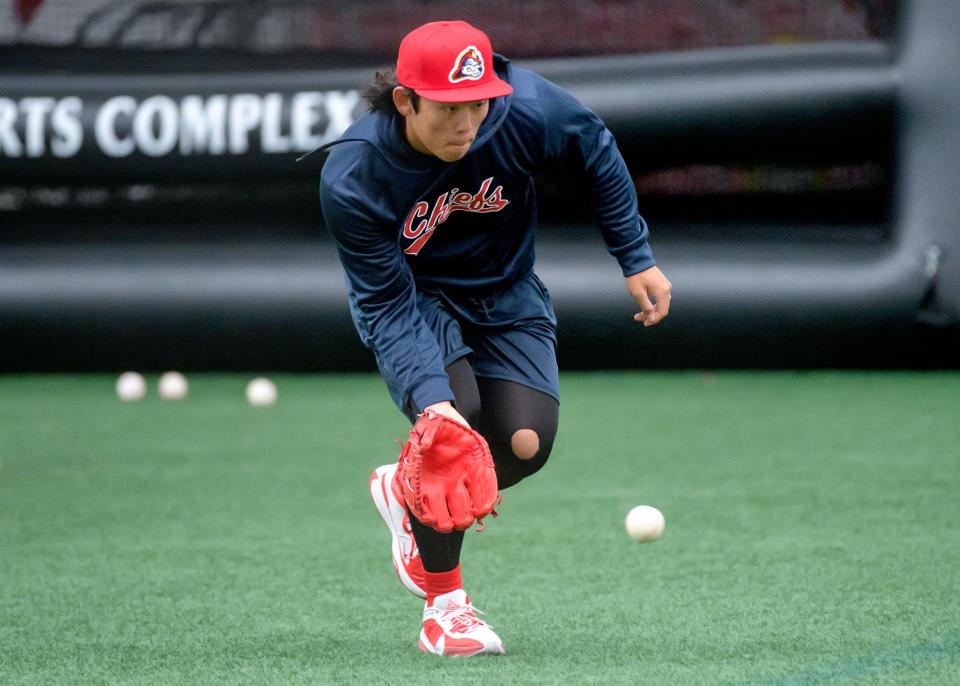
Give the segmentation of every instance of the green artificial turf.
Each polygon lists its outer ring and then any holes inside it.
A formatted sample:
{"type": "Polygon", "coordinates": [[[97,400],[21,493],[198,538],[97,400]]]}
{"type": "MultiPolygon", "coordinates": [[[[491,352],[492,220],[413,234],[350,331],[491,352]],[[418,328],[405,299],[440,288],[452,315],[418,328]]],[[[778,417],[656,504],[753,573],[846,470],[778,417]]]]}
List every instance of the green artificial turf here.
{"type": "Polygon", "coordinates": [[[0,684],[767,684],[956,684],[960,668],[960,373],[682,373],[567,374],[562,380],[561,428],[551,460],[539,475],[505,492],[500,516],[482,533],[468,533],[463,558],[465,587],[507,645],[506,656],[454,660],[422,655],[416,647],[421,606],[395,579],[389,557],[389,537],[366,496],[369,471],[395,457],[407,427],[376,376],[278,376],[280,399],[275,407],[253,409],[243,402],[244,376],[195,375],[186,400],[120,403],[107,376],[0,376],[0,684]],[[662,540],[640,546],[625,536],[622,519],[631,506],[644,503],[662,508],[668,524],[662,540]]]}

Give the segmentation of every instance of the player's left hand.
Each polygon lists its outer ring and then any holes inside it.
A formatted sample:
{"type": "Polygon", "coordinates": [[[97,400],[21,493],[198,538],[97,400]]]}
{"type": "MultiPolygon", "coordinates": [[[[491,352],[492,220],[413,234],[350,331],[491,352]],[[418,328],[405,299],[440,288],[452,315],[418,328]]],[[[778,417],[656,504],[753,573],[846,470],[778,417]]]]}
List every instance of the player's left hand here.
{"type": "Polygon", "coordinates": [[[658,267],[654,266],[626,278],[626,286],[630,294],[641,307],[641,311],[634,315],[634,321],[642,321],[645,327],[654,326],[667,316],[670,305],[672,285],[658,267]]]}
{"type": "Polygon", "coordinates": [[[488,444],[480,434],[448,416],[426,410],[417,420],[410,432],[410,439],[404,444],[398,463],[400,487],[412,515],[425,525],[443,533],[467,529],[475,520],[482,525],[483,518],[494,513],[498,490],[495,467],[488,444]]]}

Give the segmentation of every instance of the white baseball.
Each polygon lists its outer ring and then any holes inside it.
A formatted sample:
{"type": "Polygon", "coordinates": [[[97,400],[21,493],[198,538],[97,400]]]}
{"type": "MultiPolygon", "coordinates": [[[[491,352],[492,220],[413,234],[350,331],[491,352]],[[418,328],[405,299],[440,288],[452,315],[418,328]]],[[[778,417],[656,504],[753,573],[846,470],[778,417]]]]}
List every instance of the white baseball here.
{"type": "Polygon", "coordinates": [[[661,536],[665,527],[665,520],[663,514],[656,507],[641,505],[631,509],[626,516],[625,525],[628,535],[636,541],[642,543],[655,540],[661,536]]]}
{"type": "Polygon", "coordinates": [[[142,399],[145,395],[147,389],[145,380],[143,376],[136,372],[123,372],[117,379],[115,387],[116,393],[119,398],[124,401],[134,401],[142,399]]]}
{"type": "Polygon", "coordinates": [[[170,400],[176,400],[184,398],[187,394],[189,389],[189,385],[187,379],[182,373],[174,371],[164,373],[159,379],[158,384],[158,393],[162,398],[170,400]]]}
{"type": "Polygon", "coordinates": [[[272,405],[276,401],[278,393],[276,385],[271,381],[264,377],[259,377],[250,381],[246,388],[246,396],[247,400],[251,405],[259,407],[272,405]]]}

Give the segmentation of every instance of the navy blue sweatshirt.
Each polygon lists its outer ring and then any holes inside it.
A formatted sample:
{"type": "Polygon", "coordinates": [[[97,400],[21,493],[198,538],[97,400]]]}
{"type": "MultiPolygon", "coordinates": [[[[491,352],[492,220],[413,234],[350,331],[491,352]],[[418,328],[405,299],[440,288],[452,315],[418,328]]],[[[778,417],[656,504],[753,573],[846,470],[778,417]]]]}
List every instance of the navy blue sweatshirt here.
{"type": "Polygon", "coordinates": [[[495,54],[495,69],[514,88],[512,95],[495,99],[466,157],[451,163],[415,151],[406,140],[400,115],[369,113],[350,126],[328,156],[321,175],[320,198],[326,224],[335,241],[346,276],[351,314],[363,343],[374,352],[382,375],[402,410],[410,403],[420,410],[435,402],[453,400],[438,343],[416,308],[417,288],[471,296],[493,293],[530,274],[535,260],[536,207],[533,176],[545,170],[564,174],[582,188],[610,253],[617,259],[625,277],[654,266],[645,222],[639,217],[634,186],[613,137],[598,117],[561,88],[495,54]]]}

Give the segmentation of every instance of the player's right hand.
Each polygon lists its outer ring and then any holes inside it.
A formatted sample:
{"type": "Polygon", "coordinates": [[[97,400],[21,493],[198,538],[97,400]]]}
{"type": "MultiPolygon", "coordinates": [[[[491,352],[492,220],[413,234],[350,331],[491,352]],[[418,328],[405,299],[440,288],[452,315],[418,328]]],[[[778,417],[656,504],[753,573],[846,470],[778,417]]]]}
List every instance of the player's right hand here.
{"type": "Polygon", "coordinates": [[[642,321],[645,327],[654,326],[667,316],[670,305],[672,286],[670,282],[658,267],[654,266],[626,278],[626,286],[631,295],[641,307],[641,311],[634,315],[634,321],[642,321]]]}

